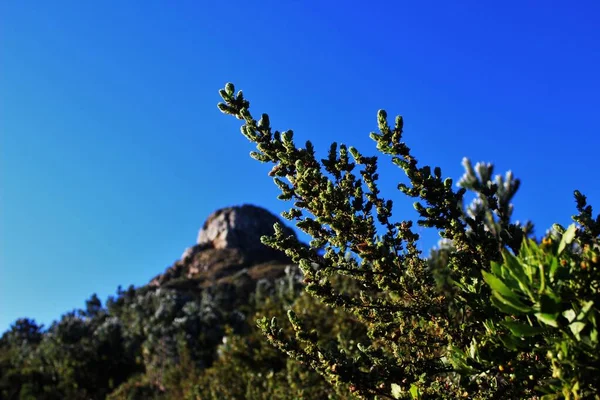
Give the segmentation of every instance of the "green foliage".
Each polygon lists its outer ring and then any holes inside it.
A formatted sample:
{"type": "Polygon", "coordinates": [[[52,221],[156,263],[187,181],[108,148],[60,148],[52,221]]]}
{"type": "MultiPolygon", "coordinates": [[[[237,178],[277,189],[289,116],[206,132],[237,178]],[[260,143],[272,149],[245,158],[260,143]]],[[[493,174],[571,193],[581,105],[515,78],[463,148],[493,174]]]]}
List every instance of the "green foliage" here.
{"type": "MultiPolygon", "coordinates": [[[[201,399],[339,399],[351,398],[348,393],[336,394],[320,375],[292,359],[287,359],[277,350],[268,344],[257,329],[245,335],[237,335],[229,330],[218,349],[219,359],[202,374],[196,386],[195,393],[201,399]]],[[[283,318],[288,307],[315,318],[315,324],[327,330],[329,339],[341,334],[352,336],[351,332],[340,332],[344,325],[332,326],[337,321],[341,321],[342,317],[330,314],[330,310],[305,293],[297,293],[291,298],[283,299],[280,293],[273,294],[259,303],[256,313],[252,316],[251,320],[267,315],[283,318]]]]}
{"type": "Polygon", "coordinates": [[[582,227],[578,235],[573,227],[562,235],[550,260],[530,238],[532,225],[511,222],[513,198],[521,182],[511,174],[493,177],[493,165],[464,161],[465,174],[454,189],[451,178],[443,179],[440,167],[421,166],[403,139],[403,118],[397,116],[394,127],[389,126],[385,110],[378,113],[379,133],[370,133],[378,149],[405,173],[407,180],[397,186],[404,195],[416,199],[417,224],[438,230],[444,240],[441,249],[433,251],[429,260],[420,254],[412,221],[394,221],[392,201],[383,197],[378,186],[377,158],[365,156],[355,148],[333,143],[326,158],[318,160],[311,141],[300,147],[295,144],[293,131],[273,131],[266,113],[257,122],[249,111],[250,103],[229,83],[221,92],[220,110],[243,121],[242,134],[257,147],[250,155],[260,162],[273,164],[270,174],[281,191],[280,199],[293,204],[283,215],[313,239],[307,249],[277,226],[274,237],[263,237],[263,243],[285,251],[302,269],[307,292],[334,310],[343,310],[368,334],[366,339],[348,348],[339,340],[326,346],[322,344],[323,327],[308,328],[308,319],[290,310],[287,328],[276,318],[261,318],[258,325],[273,345],[323,376],[337,390],[344,389],[361,398],[522,398],[548,392],[577,397],[598,396],[596,376],[600,376],[597,360],[592,355],[598,353],[595,307],[598,303],[597,258],[575,260],[586,265],[587,273],[564,274],[557,265],[577,253],[572,247],[576,236],[584,253],[597,245],[600,217],[593,219],[591,207],[585,205],[585,197],[576,192],[579,215],[574,218],[582,227]],[[466,191],[470,192],[474,201],[464,206],[466,191]],[[506,378],[505,369],[520,371],[506,378]],[[561,380],[547,381],[548,376],[561,380]]]}
{"type": "Polygon", "coordinates": [[[524,241],[517,257],[505,250],[502,262],[492,263],[491,272],[483,271],[484,279],[492,290],[491,302],[504,314],[497,318],[490,318],[485,323],[488,332],[481,337],[473,340],[469,348],[464,350],[455,349],[453,356],[456,361],[469,368],[472,373],[488,374],[493,370],[500,370],[513,385],[536,389],[547,395],[543,398],[591,398],[596,395],[600,384],[600,356],[598,352],[598,308],[600,280],[598,257],[600,250],[598,240],[588,240],[592,235],[585,235],[583,229],[578,236],[575,224],[566,229],[557,226],[552,235],[544,239],[540,247],[532,240],[524,241]]]}
{"type": "Polygon", "coordinates": [[[11,330],[3,335],[0,347],[0,356],[3,372],[0,381],[0,392],[3,398],[34,398],[39,399],[70,398],[74,399],[103,398],[127,378],[129,374],[139,370],[131,348],[119,321],[108,316],[99,303],[98,298],[94,296],[88,302],[87,310],[65,314],[60,321],[56,322],[45,332],[31,321],[19,320],[14,324],[11,330]]]}

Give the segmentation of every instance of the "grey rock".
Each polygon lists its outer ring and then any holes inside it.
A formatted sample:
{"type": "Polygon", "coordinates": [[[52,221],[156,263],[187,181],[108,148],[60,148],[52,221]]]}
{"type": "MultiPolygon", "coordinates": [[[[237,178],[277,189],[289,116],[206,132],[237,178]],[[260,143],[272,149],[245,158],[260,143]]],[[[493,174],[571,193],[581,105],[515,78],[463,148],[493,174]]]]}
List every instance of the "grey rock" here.
{"type": "Polygon", "coordinates": [[[277,221],[283,226],[286,235],[296,237],[295,232],[283,224],[280,218],[263,208],[251,205],[242,205],[220,209],[209,215],[198,235],[197,244],[186,249],[179,260],[162,274],[156,277],[150,282],[150,286],[159,287],[174,281],[185,279],[200,279],[204,281],[212,281],[229,276],[245,269],[249,268],[252,274],[259,276],[278,276],[284,273],[285,265],[290,264],[291,260],[283,252],[261,244],[260,236],[271,235],[275,232],[273,226],[277,221]]]}
{"type": "Polygon", "coordinates": [[[277,222],[281,223],[284,227],[286,235],[291,235],[295,237],[294,231],[284,225],[280,219],[266,209],[251,205],[243,205],[220,209],[209,216],[199,232],[197,241],[198,245],[211,247],[216,249],[235,248],[240,250],[246,254],[254,254],[264,252],[273,255],[279,252],[262,244],[260,240],[261,236],[274,234],[273,225],[277,222]]]}

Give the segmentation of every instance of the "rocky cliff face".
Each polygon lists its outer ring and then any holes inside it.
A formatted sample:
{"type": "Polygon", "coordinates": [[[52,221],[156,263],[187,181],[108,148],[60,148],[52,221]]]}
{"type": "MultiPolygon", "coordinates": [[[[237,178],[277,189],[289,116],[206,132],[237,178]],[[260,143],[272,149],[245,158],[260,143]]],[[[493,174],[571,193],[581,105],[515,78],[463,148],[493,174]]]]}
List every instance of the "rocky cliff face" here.
{"type": "MultiPolygon", "coordinates": [[[[277,222],[282,223],[281,219],[263,208],[251,205],[243,205],[224,208],[216,211],[209,216],[198,233],[197,244],[185,250],[180,260],[150,282],[150,286],[169,286],[185,284],[188,288],[197,285],[204,286],[224,279],[244,270],[252,279],[264,278],[271,278],[281,275],[286,265],[292,264],[290,259],[282,252],[263,245],[260,241],[261,236],[274,234],[273,225],[277,222]]],[[[290,228],[286,228],[286,233],[295,237],[295,233],[290,228]]]]}

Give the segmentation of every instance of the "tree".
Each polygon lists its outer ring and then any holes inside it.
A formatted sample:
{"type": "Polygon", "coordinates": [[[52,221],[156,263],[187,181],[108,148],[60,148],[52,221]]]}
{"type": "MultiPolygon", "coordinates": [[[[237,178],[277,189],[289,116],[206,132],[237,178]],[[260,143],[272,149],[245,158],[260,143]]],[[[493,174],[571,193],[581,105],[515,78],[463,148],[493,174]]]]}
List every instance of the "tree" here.
{"type": "Polygon", "coordinates": [[[437,229],[445,244],[428,259],[419,252],[413,222],[393,220],[393,202],[383,197],[378,186],[377,157],[366,157],[355,148],[332,143],[327,157],[319,161],[310,140],[303,149],[295,144],[292,131],[272,131],[267,113],[256,122],[249,110],[250,104],[230,83],[219,91],[223,100],[218,109],[243,121],[242,134],[258,147],[250,155],[259,162],[275,164],[269,173],[281,191],[280,199],[294,204],[283,216],[313,238],[307,248],[277,226],[274,237],[263,237],[263,243],[285,251],[303,269],[306,291],[334,309],[342,309],[354,316],[368,333],[369,340],[356,345],[357,356],[341,345],[324,347],[319,342],[320,332],[307,329],[307,323],[290,310],[287,315],[295,334],[287,335],[275,318],[258,320],[258,325],[272,344],[319,373],[335,387],[348,387],[351,393],[362,398],[524,398],[544,393],[551,398],[599,398],[600,366],[598,362],[599,250],[600,216],[595,219],[583,196],[576,192],[579,226],[566,229],[558,226],[539,246],[531,238],[533,225],[511,222],[512,200],[521,182],[511,174],[493,177],[493,165],[464,161],[465,173],[455,189],[450,178],[443,179],[440,167],[421,166],[403,139],[403,118],[397,116],[394,127],[389,127],[386,111],[380,110],[377,117],[379,132],[370,134],[378,149],[405,173],[407,180],[397,186],[404,195],[416,199],[417,224],[437,229]],[[463,201],[468,190],[475,198],[467,207],[463,201]]]}

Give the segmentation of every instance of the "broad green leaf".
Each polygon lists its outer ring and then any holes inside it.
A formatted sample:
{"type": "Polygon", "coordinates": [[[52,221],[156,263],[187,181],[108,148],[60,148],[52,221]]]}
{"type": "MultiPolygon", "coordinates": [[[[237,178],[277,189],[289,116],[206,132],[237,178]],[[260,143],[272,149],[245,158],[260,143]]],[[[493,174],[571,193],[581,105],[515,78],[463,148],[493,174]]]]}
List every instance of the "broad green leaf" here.
{"type": "Polygon", "coordinates": [[[508,298],[514,299],[519,302],[519,300],[517,296],[501,279],[494,275],[485,271],[482,271],[483,276],[484,280],[490,287],[494,291],[495,291],[508,298]]]}
{"type": "Polygon", "coordinates": [[[491,271],[494,275],[498,276],[502,276],[502,269],[501,264],[498,263],[494,261],[492,261],[491,264],[491,271]]]}
{"type": "Polygon", "coordinates": [[[508,328],[514,335],[522,337],[533,336],[544,332],[546,330],[541,327],[535,327],[518,322],[510,321],[503,321],[502,324],[508,328]]]}
{"type": "Polygon", "coordinates": [[[520,344],[518,339],[516,338],[512,335],[503,335],[499,337],[500,341],[504,344],[504,346],[510,350],[517,350],[520,344]]]}
{"type": "Polygon", "coordinates": [[[547,325],[553,326],[554,327],[558,327],[557,318],[557,314],[541,313],[536,313],[535,315],[538,319],[539,320],[547,325]]]}
{"type": "Polygon", "coordinates": [[[515,298],[509,298],[505,297],[501,294],[495,291],[491,294],[495,297],[501,302],[510,306],[520,311],[520,313],[528,313],[532,311],[534,310],[530,307],[526,305],[519,300],[515,298]]]}
{"type": "Polygon", "coordinates": [[[564,252],[565,247],[571,243],[575,237],[576,230],[576,226],[575,224],[571,224],[567,229],[563,235],[560,243],[558,249],[558,254],[561,254],[563,250],[564,252]]]}
{"type": "Polygon", "coordinates": [[[530,285],[533,279],[529,272],[525,271],[525,266],[514,256],[508,252],[504,252],[503,256],[505,268],[509,271],[512,277],[517,280],[522,291],[528,294],[529,298],[534,298],[531,290],[530,285]]]}
{"type": "Polygon", "coordinates": [[[574,318],[575,320],[576,315],[575,311],[571,309],[570,309],[563,312],[563,316],[569,321],[567,322],[573,322],[574,318]]]}
{"type": "Polygon", "coordinates": [[[465,360],[466,360],[467,356],[463,350],[455,346],[451,346],[449,356],[449,360],[455,371],[468,374],[473,373],[474,369],[467,364],[465,360]]]}
{"type": "Polygon", "coordinates": [[[519,251],[519,256],[520,256],[526,259],[532,255],[529,244],[530,244],[530,239],[526,239],[522,240],[521,245],[519,251]]]}
{"type": "Polygon", "coordinates": [[[497,292],[493,292],[495,293],[491,296],[491,301],[493,306],[494,306],[501,311],[507,314],[512,315],[521,315],[525,313],[525,312],[509,304],[500,300],[497,296],[501,296],[502,295],[497,295],[497,292]]]}

